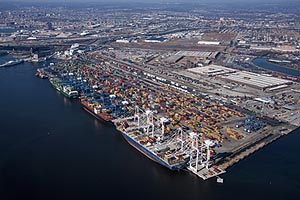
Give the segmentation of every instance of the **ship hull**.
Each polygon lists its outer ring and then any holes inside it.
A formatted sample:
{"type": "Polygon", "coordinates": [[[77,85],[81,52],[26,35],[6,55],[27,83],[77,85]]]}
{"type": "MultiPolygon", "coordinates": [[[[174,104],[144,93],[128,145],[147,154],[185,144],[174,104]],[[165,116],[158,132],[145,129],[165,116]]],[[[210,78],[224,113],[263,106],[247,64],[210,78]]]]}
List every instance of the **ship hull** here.
{"type": "Polygon", "coordinates": [[[111,120],[113,119],[109,119],[101,116],[93,112],[92,108],[91,108],[83,102],[81,102],[82,105],[84,110],[86,111],[95,117],[99,120],[104,122],[109,123],[111,124],[112,122],[111,120]]]}
{"type": "Polygon", "coordinates": [[[51,84],[53,88],[60,92],[61,90],[61,88],[59,87],[54,83],[50,81],[51,84]]]}
{"type": "Polygon", "coordinates": [[[61,94],[70,99],[76,99],[80,96],[78,95],[70,95],[62,90],[61,86],[60,86],[55,83],[51,81],[50,82],[53,88],[60,92],[61,94]]]}
{"type": "Polygon", "coordinates": [[[184,166],[185,165],[171,166],[164,161],[156,155],[152,153],[152,152],[148,150],[133,139],[130,137],[125,133],[121,132],[123,137],[124,137],[127,142],[136,149],[150,159],[156,162],[169,169],[173,171],[177,171],[183,168],[184,166]]]}
{"type": "Polygon", "coordinates": [[[5,63],[1,65],[0,66],[1,67],[12,67],[12,66],[20,64],[24,62],[24,60],[17,60],[15,61],[11,62],[13,63],[5,63]]]}
{"type": "Polygon", "coordinates": [[[68,95],[70,94],[63,92],[65,91],[60,91],[61,93],[62,94],[66,97],[70,99],[74,99],[78,98],[78,95],[68,95]]]}

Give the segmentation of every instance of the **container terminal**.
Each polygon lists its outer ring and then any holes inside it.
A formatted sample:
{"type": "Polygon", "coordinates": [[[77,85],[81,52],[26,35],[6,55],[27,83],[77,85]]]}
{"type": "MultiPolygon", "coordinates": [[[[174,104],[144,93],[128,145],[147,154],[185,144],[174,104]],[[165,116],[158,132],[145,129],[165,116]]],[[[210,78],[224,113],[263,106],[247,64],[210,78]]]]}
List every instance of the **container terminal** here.
{"type": "Polygon", "coordinates": [[[179,3],[180,9],[174,11],[161,6],[126,9],[96,8],[79,10],[67,7],[47,8],[46,17],[44,8],[32,7],[14,10],[1,12],[1,27],[10,28],[9,32],[0,34],[1,51],[0,56],[4,56],[8,53],[16,54],[19,60],[12,60],[0,66],[1,70],[25,62],[34,62],[37,66],[42,61],[52,58],[66,60],[61,63],[37,69],[36,76],[48,80],[53,89],[73,101],[80,101],[83,110],[105,123],[113,124],[128,143],[151,159],[172,170],[187,170],[204,179],[220,175],[231,166],[259,149],[300,126],[300,89],[299,80],[300,58],[299,11],[293,9],[283,14],[266,7],[249,11],[257,13],[256,17],[248,13],[232,12],[220,7],[217,13],[215,8],[184,9],[179,3]],[[278,71],[259,66],[260,61],[276,68],[284,67],[278,71]]]}
{"type": "Polygon", "coordinates": [[[288,93],[287,88],[291,91],[298,91],[299,84],[295,82],[265,75],[235,70],[230,70],[223,67],[213,66],[187,70],[177,76],[168,77],[153,71],[122,62],[102,55],[92,55],[79,58],[47,68],[38,69],[37,75],[41,78],[47,77],[54,88],[67,98],[79,99],[84,110],[103,122],[113,124],[127,142],[150,159],[172,170],[187,170],[205,180],[212,177],[217,177],[225,172],[228,167],[282,136],[290,132],[298,126],[299,120],[297,121],[299,113],[296,106],[299,102],[290,103],[289,109],[294,112],[293,124],[288,118],[282,119],[287,113],[285,106],[279,106],[282,102],[294,99],[299,99],[300,94],[296,92],[288,93]],[[204,80],[212,82],[210,90],[204,90],[196,85],[195,78],[192,83],[187,79],[179,79],[178,76],[187,77],[192,70],[194,74],[201,74],[204,80]],[[271,98],[263,97],[259,98],[252,95],[259,90],[271,95],[275,92],[282,95],[271,98]],[[218,93],[226,92],[228,99],[222,99],[218,93]],[[245,87],[252,88],[245,92],[245,87]],[[240,78],[242,73],[244,79],[240,78]]]}

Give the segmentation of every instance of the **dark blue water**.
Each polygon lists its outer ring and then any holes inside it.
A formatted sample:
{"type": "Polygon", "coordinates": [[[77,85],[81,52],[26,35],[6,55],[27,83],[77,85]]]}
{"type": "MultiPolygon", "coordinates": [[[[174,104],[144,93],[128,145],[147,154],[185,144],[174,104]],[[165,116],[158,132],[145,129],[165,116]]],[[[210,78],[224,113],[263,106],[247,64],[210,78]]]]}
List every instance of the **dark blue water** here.
{"type": "Polygon", "coordinates": [[[300,77],[300,71],[298,70],[291,69],[279,66],[280,65],[273,64],[267,61],[269,59],[267,58],[257,58],[253,60],[253,63],[258,66],[265,69],[281,73],[293,76],[300,77]]]}
{"type": "Polygon", "coordinates": [[[0,200],[23,199],[40,200],[67,199],[170,199],[178,200],[187,199],[202,199],[206,200],[225,199],[239,200],[244,199],[269,199],[276,200],[300,198],[300,161],[299,157],[300,149],[300,133],[297,131],[279,140],[236,165],[230,169],[227,174],[223,175],[224,185],[218,185],[214,179],[205,182],[191,174],[187,172],[173,172],[153,162],[131,147],[112,126],[102,124],[83,110],[77,101],[70,101],[59,94],[51,87],[47,80],[38,79],[34,75],[36,68],[27,62],[13,67],[0,69],[0,174],[0,200]]]}
{"type": "Polygon", "coordinates": [[[0,33],[13,33],[17,31],[17,29],[5,28],[0,28],[0,33]]]}
{"type": "Polygon", "coordinates": [[[6,62],[10,60],[13,60],[15,58],[10,54],[6,54],[8,55],[4,55],[0,56],[0,65],[5,63],[6,62]]]}

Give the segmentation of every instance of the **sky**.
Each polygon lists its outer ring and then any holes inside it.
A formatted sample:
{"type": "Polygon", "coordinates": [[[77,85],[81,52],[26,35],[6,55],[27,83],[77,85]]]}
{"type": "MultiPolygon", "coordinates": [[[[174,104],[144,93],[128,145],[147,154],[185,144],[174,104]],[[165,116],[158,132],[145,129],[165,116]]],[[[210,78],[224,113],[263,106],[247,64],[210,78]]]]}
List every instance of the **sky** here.
{"type": "Polygon", "coordinates": [[[295,2],[300,1],[300,0],[0,0],[0,2],[10,2],[15,1],[22,2],[71,2],[69,3],[76,2],[84,2],[82,3],[89,2],[134,2],[139,2],[144,3],[148,2],[150,3],[154,2],[169,3],[177,3],[192,2],[197,3],[206,2],[204,3],[210,2],[229,3],[240,2],[240,3],[259,2],[264,2],[262,3],[271,2],[269,3],[281,2],[283,3],[289,1],[293,1],[295,2]]]}
{"type": "Polygon", "coordinates": [[[241,5],[261,5],[271,4],[284,5],[288,5],[296,3],[298,5],[300,2],[300,0],[0,0],[0,4],[2,2],[9,3],[20,2],[27,3],[25,2],[40,3],[52,3],[50,2],[59,3],[69,4],[76,3],[93,3],[97,2],[102,3],[134,3],[162,3],[166,4],[166,3],[170,4],[183,3],[190,3],[205,4],[220,5],[224,4],[224,5],[228,4],[228,5],[232,4],[241,5]]]}

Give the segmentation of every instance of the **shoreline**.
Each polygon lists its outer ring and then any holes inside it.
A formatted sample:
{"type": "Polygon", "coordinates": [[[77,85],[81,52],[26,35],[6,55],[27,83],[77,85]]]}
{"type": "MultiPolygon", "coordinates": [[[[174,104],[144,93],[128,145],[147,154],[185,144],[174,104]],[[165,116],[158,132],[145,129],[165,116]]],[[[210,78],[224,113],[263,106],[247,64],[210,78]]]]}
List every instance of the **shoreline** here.
{"type": "Polygon", "coordinates": [[[227,156],[230,158],[227,161],[225,157],[219,161],[220,163],[224,160],[226,160],[221,164],[218,166],[224,170],[226,170],[231,167],[255,153],[267,146],[278,140],[283,137],[295,132],[295,131],[300,130],[300,127],[296,127],[296,128],[292,130],[288,130],[288,132],[284,132],[270,133],[263,138],[251,144],[250,144],[240,151],[235,154],[227,156]]]}
{"type": "MultiPolygon", "coordinates": [[[[284,63],[286,62],[276,62],[268,61],[271,59],[272,61],[272,58],[267,58],[266,62],[277,66],[283,68],[287,69],[296,70],[296,71],[300,70],[300,68],[298,69],[292,68],[285,65],[280,65],[280,63],[284,63]]],[[[291,64],[292,63],[285,63],[287,64],[291,64]]]]}
{"type": "Polygon", "coordinates": [[[279,67],[283,69],[298,71],[299,71],[299,70],[292,68],[285,67],[280,65],[276,63],[268,62],[270,61],[266,60],[270,58],[262,57],[257,57],[252,59],[248,62],[255,67],[259,68],[260,69],[268,71],[274,73],[276,73],[281,75],[294,77],[298,79],[300,79],[300,76],[290,74],[282,72],[281,72],[274,70],[265,68],[258,65],[254,63],[254,60],[259,59],[264,59],[266,63],[274,65],[279,67]]]}

